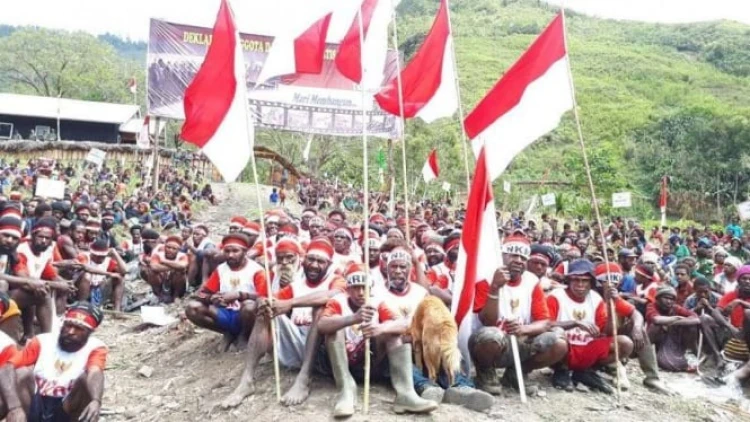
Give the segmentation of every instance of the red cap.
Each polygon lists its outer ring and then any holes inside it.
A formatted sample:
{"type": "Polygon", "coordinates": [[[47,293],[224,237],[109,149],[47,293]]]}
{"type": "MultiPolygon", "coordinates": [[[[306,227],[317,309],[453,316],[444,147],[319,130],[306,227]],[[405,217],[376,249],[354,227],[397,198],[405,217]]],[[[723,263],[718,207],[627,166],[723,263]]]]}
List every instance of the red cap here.
{"type": "Polygon", "coordinates": [[[299,242],[293,238],[285,237],[280,240],[277,244],[275,250],[277,254],[284,253],[292,253],[296,255],[302,255],[302,248],[299,242]]]}
{"type": "Polygon", "coordinates": [[[531,251],[529,239],[527,237],[517,234],[513,234],[505,239],[503,246],[503,253],[519,255],[528,258],[531,251]]]}
{"type": "Polygon", "coordinates": [[[235,216],[230,219],[230,227],[244,227],[247,222],[247,218],[240,216],[235,216]]]}
{"type": "MultiPolygon", "coordinates": [[[[361,286],[367,286],[367,275],[365,269],[364,264],[354,263],[350,263],[347,267],[345,271],[346,287],[361,286]]],[[[372,285],[372,280],[370,280],[370,284],[372,285]]]]}
{"type": "Polygon", "coordinates": [[[247,222],[246,222],[241,230],[241,232],[245,233],[252,236],[256,236],[260,234],[261,227],[259,223],[253,221],[249,221],[247,222]]]}
{"type": "Polygon", "coordinates": [[[307,255],[316,255],[324,258],[330,261],[333,258],[334,252],[333,246],[327,238],[323,237],[318,237],[313,239],[307,249],[307,255]]]}
{"type": "Polygon", "coordinates": [[[609,273],[610,277],[609,281],[615,282],[619,282],[622,277],[622,269],[619,264],[610,261],[609,265],[602,263],[598,264],[595,268],[595,276],[597,280],[603,281],[607,281],[607,273],[609,273]]]}

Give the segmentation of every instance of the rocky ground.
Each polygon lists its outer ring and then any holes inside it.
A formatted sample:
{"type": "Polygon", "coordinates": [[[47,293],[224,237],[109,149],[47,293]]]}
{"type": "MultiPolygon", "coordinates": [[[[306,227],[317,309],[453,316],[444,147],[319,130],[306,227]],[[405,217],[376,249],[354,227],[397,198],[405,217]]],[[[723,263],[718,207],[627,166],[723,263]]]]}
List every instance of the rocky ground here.
{"type": "MultiPolygon", "coordinates": [[[[143,329],[137,314],[118,317],[109,314],[97,335],[109,345],[111,351],[106,373],[103,421],[207,421],[256,420],[271,421],[328,420],[336,391],[332,380],[318,378],[314,381],[311,396],[304,405],[287,409],[276,402],[271,361],[261,366],[259,393],[247,399],[238,409],[223,411],[218,404],[235,388],[243,369],[243,352],[219,353],[220,335],[195,328],[185,321],[167,327],[143,329]]],[[[733,404],[723,404],[707,399],[711,391],[702,392],[699,381],[686,376],[665,375],[669,382],[679,384],[686,395],[679,397],[667,397],[655,394],[641,386],[642,375],[636,364],[632,362],[627,366],[632,384],[631,390],[622,394],[619,402],[613,397],[582,391],[567,393],[554,390],[545,374],[535,374],[534,378],[542,385],[540,397],[530,397],[528,405],[521,404],[517,395],[509,393],[498,398],[491,411],[481,414],[451,405],[443,405],[429,417],[395,417],[390,411],[393,394],[387,386],[377,385],[372,388],[369,415],[358,415],[350,419],[355,421],[376,420],[490,421],[507,420],[540,421],[656,421],[671,420],[704,421],[743,420],[750,417],[733,404]]],[[[219,206],[206,208],[198,219],[208,223],[216,239],[232,215],[257,215],[255,191],[251,185],[215,185],[220,202],[219,206]]],[[[289,389],[293,380],[294,372],[282,370],[282,390],[289,389]]],[[[172,315],[179,315],[179,306],[169,308],[172,315]]],[[[262,192],[263,201],[267,201],[268,189],[262,192]]],[[[292,212],[300,212],[293,205],[292,212]]]]}

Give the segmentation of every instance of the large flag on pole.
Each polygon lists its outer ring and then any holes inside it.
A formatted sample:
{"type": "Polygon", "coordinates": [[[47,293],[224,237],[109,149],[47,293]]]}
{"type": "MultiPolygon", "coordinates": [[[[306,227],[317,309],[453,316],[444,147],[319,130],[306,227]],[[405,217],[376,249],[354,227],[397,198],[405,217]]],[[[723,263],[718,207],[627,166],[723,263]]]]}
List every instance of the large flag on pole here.
{"type": "Polygon", "coordinates": [[[341,74],[356,83],[363,83],[366,89],[381,87],[388,46],[388,28],[393,10],[401,0],[363,0],[358,2],[357,11],[351,24],[340,45],[335,60],[335,65],[341,74]],[[362,25],[363,35],[360,39],[360,23],[359,16],[361,10],[362,16],[362,25]],[[361,39],[365,40],[362,48],[361,39]]]}
{"type": "Polygon", "coordinates": [[[438,178],[439,176],[439,168],[436,149],[433,149],[429,155],[427,160],[423,166],[422,173],[425,183],[428,183],[438,178]]]}
{"type": "MultiPolygon", "coordinates": [[[[401,72],[401,84],[403,92],[403,109],[405,118],[419,117],[428,123],[439,118],[452,116],[458,108],[458,97],[455,84],[456,73],[454,64],[451,29],[449,24],[447,0],[441,0],[441,4],[434,22],[422,45],[411,61],[401,72]]],[[[383,110],[393,115],[400,116],[401,107],[399,103],[398,78],[395,77],[374,97],[383,110]]]]}
{"type": "Polygon", "coordinates": [[[274,40],[259,76],[255,84],[259,86],[273,77],[296,74],[318,74],[322,72],[328,31],[332,17],[334,3],[328,0],[312,0],[304,2],[300,2],[290,14],[289,19],[285,21],[285,27],[280,29],[279,34],[274,40]]]}
{"type": "Polygon", "coordinates": [[[217,168],[227,182],[235,181],[249,161],[254,142],[254,128],[248,116],[248,104],[246,99],[245,70],[242,48],[232,12],[227,0],[222,0],[212,34],[212,40],[203,63],[186,91],[184,100],[185,118],[180,137],[186,141],[199,147],[217,168]]]}
{"type": "Polygon", "coordinates": [[[460,243],[452,295],[451,311],[459,328],[458,339],[459,348],[466,364],[471,363],[468,347],[468,341],[471,334],[474,317],[473,312],[476,284],[483,281],[491,283],[495,270],[500,267],[501,248],[498,235],[493,194],[488,172],[487,164],[489,159],[486,155],[486,151],[482,149],[479,154],[469,196],[464,224],[460,243]]]}
{"type": "Polygon", "coordinates": [[[501,175],[516,155],[537,139],[557,127],[563,114],[573,108],[573,93],[572,80],[570,76],[562,15],[559,14],[521,57],[503,76],[466,118],[464,123],[466,132],[477,156],[484,145],[488,161],[487,165],[491,181],[501,175]]]}

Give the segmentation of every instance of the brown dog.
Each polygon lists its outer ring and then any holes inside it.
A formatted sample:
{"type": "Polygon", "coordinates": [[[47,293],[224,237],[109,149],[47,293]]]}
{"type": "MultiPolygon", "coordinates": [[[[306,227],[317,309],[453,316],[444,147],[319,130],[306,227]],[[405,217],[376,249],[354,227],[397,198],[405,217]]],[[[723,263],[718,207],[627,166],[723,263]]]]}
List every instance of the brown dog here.
{"type": "Polygon", "coordinates": [[[439,369],[445,370],[448,376],[450,385],[454,383],[456,375],[460,368],[461,357],[457,342],[457,326],[451,313],[442,300],[434,296],[428,296],[419,305],[412,320],[410,330],[417,368],[423,370],[426,365],[429,379],[436,381],[439,369]]]}

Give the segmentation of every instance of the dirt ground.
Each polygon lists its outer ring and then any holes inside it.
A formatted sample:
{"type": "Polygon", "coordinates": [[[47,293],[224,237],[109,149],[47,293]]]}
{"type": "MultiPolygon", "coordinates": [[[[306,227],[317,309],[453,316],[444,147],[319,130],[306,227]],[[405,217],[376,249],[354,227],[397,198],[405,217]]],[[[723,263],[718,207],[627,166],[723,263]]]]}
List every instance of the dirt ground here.
{"type": "MultiPolygon", "coordinates": [[[[333,380],[316,377],[310,398],[302,406],[287,408],[277,403],[274,390],[273,371],[270,360],[261,366],[257,393],[233,411],[223,411],[218,404],[233,390],[242,372],[244,354],[240,352],[219,353],[220,335],[208,331],[195,329],[187,321],[165,328],[139,329],[140,319],[137,314],[125,317],[108,316],[96,335],[108,344],[111,351],[106,373],[106,387],[103,404],[103,421],[228,421],[253,419],[267,421],[329,420],[335,393],[333,380]],[[138,374],[144,369],[152,374],[138,374]]],[[[581,391],[567,393],[554,390],[545,374],[534,374],[532,380],[538,381],[542,388],[542,396],[530,398],[528,405],[523,405],[516,394],[508,393],[496,399],[496,403],[488,413],[478,413],[445,403],[430,416],[414,417],[395,417],[390,410],[394,394],[388,386],[374,385],[371,394],[369,415],[360,414],[350,419],[354,421],[391,421],[420,420],[443,421],[499,421],[506,420],[541,421],[724,421],[750,420],[750,415],[739,410],[735,405],[715,403],[698,394],[672,398],[655,394],[640,385],[643,378],[636,362],[628,364],[632,389],[622,394],[619,407],[615,398],[601,394],[581,391]]],[[[255,190],[249,185],[215,185],[215,191],[221,202],[217,207],[209,207],[198,217],[200,221],[208,223],[216,240],[232,215],[257,215],[255,190]]],[[[684,376],[666,375],[668,382],[678,381],[689,390],[695,381],[684,376]]],[[[282,369],[282,393],[291,386],[295,373],[282,369]]],[[[171,314],[178,315],[179,306],[169,308],[171,314]]],[[[296,204],[289,204],[293,212],[300,212],[296,204]]],[[[268,189],[261,196],[267,201],[268,189]]]]}

